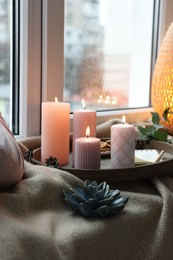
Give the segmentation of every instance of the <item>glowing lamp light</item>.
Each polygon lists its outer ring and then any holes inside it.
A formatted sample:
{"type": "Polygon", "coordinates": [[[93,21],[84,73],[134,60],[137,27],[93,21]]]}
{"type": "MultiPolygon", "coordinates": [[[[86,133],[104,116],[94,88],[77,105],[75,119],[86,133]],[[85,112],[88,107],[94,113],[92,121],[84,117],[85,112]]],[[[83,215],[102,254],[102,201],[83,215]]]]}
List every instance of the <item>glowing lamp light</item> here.
{"type": "MultiPolygon", "coordinates": [[[[152,83],[152,104],[155,112],[158,112],[161,117],[163,113],[166,108],[170,108],[170,112],[173,112],[173,23],[171,23],[165,36],[163,40],[161,48],[160,48],[154,71],[152,83]]],[[[173,114],[168,114],[168,118],[171,124],[167,127],[173,128],[173,114]]]]}

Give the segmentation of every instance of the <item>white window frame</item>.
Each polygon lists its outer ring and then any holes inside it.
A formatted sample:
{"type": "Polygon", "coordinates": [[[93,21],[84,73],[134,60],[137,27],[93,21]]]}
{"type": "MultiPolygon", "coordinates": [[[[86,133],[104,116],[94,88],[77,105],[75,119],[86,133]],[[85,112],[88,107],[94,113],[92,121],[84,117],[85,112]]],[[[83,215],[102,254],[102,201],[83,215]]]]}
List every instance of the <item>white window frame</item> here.
{"type": "MultiPolygon", "coordinates": [[[[41,135],[41,101],[53,101],[55,96],[61,101],[63,100],[64,72],[64,0],[21,0],[21,27],[20,32],[21,36],[20,45],[20,103],[20,138],[31,136],[41,135]]],[[[152,108],[136,109],[132,109],[108,112],[99,112],[97,116],[97,123],[100,123],[106,120],[117,117],[121,118],[123,114],[125,114],[128,122],[146,121],[150,116],[152,108]]],[[[172,21],[173,9],[173,0],[161,0],[161,9],[158,47],[159,47],[169,25],[172,21]]]]}
{"type": "Polygon", "coordinates": [[[20,3],[20,67],[20,99],[19,114],[20,112],[19,120],[19,124],[20,133],[19,138],[22,138],[30,136],[34,136],[40,134],[40,116],[41,86],[42,81],[41,76],[42,75],[41,68],[41,6],[41,0],[21,0],[20,3]]]}

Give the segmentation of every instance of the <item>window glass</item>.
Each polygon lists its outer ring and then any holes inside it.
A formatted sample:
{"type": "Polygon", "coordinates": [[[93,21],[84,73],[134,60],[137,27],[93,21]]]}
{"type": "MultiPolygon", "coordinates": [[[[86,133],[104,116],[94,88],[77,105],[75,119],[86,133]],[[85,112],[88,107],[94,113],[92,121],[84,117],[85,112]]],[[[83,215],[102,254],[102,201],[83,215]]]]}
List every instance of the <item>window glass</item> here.
{"type": "Polygon", "coordinates": [[[0,110],[8,125],[10,125],[10,105],[11,85],[11,41],[12,43],[11,34],[11,23],[12,17],[11,12],[12,6],[12,1],[10,0],[0,0],[0,110]]]}
{"type": "Polygon", "coordinates": [[[97,110],[120,109],[126,108],[145,107],[149,106],[150,82],[151,55],[152,51],[152,36],[154,5],[154,0],[147,0],[143,1],[135,0],[75,0],[65,0],[65,44],[64,48],[65,66],[65,79],[64,100],[70,102],[72,111],[81,108],[81,99],[84,98],[87,108],[93,108],[97,110]]]}

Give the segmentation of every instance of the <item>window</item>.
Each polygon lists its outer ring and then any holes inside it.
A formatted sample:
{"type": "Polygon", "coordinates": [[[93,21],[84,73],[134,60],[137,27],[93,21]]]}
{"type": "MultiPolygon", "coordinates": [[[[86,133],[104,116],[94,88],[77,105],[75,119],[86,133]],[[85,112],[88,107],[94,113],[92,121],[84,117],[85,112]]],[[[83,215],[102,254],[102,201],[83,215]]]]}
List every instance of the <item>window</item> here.
{"type": "MultiPolygon", "coordinates": [[[[77,6],[77,1],[65,0],[24,0],[20,2],[20,81],[20,136],[40,135],[41,117],[41,101],[53,101],[56,95],[59,101],[63,101],[63,89],[65,84],[64,99],[69,100],[69,88],[67,84],[67,80],[64,81],[64,74],[68,73],[64,71],[64,67],[70,71],[68,80],[71,84],[80,86],[81,79],[76,76],[77,70],[75,70],[73,60],[70,59],[68,63],[66,62],[68,57],[66,56],[64,61],[64,52],[75,56],[77,52],[82,53],[84,47],[86,48],[88,44],[92,44],[89,54],[97,53],[98,49],[97,47],[100,35],[91,28],[87,28],[86,35],[81,30],[72,31],[70,28],[64,32],[64,9],[68,8],[72,10],[73,6],[77,6]],[[70,39],[75,40],[82,44],[77,48],[73,41],[64,44],[64,34],[65,36],[65,42],[70,39]],[[85,38],[92,33],[91,40],[85,38]],[[97,40],[95,45],[93,45],[93,38],[97,40]],[[68,50],[67,45],[70,45],[70,50],[68,50]],[[77,81],[77,84],[72,81],[77,81]]],[[[159,18],[159,41],[160,43],[169,25],[172,20],[173,6],[172,0],[162,1],[156,0],[151,4],[155,3],[154,9],[147,10],[147,14],[144,18],[149,17],[147,22],[151,22],[151,17],[152,11],[157,10],[156,5],[160,3],[160,8],[161,14],[159,18]]],[[[131,119],[127,122],[134,120],[144,120],[150,116],[150,112],[144,113],[148,109],[144,108],[141,113],[139,109],[122,111],[131,119]]],[[[87,19],[91,23],[97,23],[99,15],[95,10],[98,9],[99,3],[108,2],[108,0],[93,1],[91,2],[96,3],[96,7],[92,11],[92,16],[86,12],[87,19]]],[[[140,83],[136,93],[136,89],[130,90],[130,97],[135,99],[135,102],[140,101],[141,96],[145,96],[141,91],[144,81],[140,76],[140,83]]],[[[109,112],[110,106],[105,106],[108,112],[104,113],[98,113],[98,119],[105,120],[120,112],[117,107],[113,112],[109,112]]],[[[145,84],[147,91],[147,103],[142,106],[148,106],[149,103],[148,94],[150,78],[146,77],[147,87],[145,84]]],[[[66,23],[72,23],[74,14],[69,12],[69,16],[65,19],[66,23]]],[[[154,62],[149,61],[146,71],[150,71],[149,66],[154,67],[154,62]]],[[[150,1],[140,1],[136,0],[136,3],[140,2],[141,6],[150,1]]],[[[151,41],[151,27],[148,32],[149,38],[151,41]]],[[[154,36],[155,46],[157,45],[157,37],[154,36]]],[[[84,0],[82,1],[89,4],[91,1],[84,0]]],[[[85,13],[88,8],[93,9],[85,5],[85,13]]],[[[154,22],[154,27],[157,23],[157,18],[154,22]]],[[[104,74],[99,74],[101,80],[104,74]]],[[[152,47],[151,42],[146,46],[152,47]]],[[[96,67],[99,69],[103,62],[96,67]]],[[[125,75],[129,78],[130,72],[125,75]]],[[[105,24],[103,18],[102,23],[105,24]]],[[[79,62],[78,67],[81,68],[79,62]]],[[[77,104],[80,105],[80,100],[77,104]]],[[[139,106],[136,103],[136,108],[139,106]]],[[[101,110],[101,105],[98,106],[101,110]]],[[[124,0],[119,2],[125,2],[124,0]]],[[[86,102],[88,108],[87,99],[86,102]]],[[[139,105],[141,106],[141,101],[139,105]]]]}
{"type": "Polygon", "coordinates": [[[65,69],[65,82],[64,97],[66,101],[70,102],[72,111],[81,107],[81,98],[84,98],[88,108],[93,108],[97,110],[120,109],[142,107],[150,107],[150,81],[152,58],[154,58],[153,47],[153,40],[154,30],[157,31],[158,9],[158,1],[150,0],[141,1],[135,0],[76,0],[75,5],[72,5],[73,0],[65,2],[65,69]],[[71,14],[71,20],[67,19],[71,14]]]}

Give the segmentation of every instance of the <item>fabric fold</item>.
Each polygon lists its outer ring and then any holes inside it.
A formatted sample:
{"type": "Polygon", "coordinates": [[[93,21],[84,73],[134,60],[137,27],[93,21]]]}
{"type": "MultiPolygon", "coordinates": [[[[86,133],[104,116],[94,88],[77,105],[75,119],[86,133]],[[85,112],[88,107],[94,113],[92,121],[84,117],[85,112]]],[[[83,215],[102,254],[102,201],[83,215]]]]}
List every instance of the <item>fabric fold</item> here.
{"type": "Polygon", "coordinates": [[[64,171],[43,166],[32,165],[25,161],[25,171],[23,179],[14,186],[5,190],[0,192],[0,259],[21,259],[82,260],[93,260],[97,259],[102,260],[157,260],[173,260],[172,244],[173,238],[173,231],[172,227],[173,219],[173,181],[172,176],[164,176],[145,181],[137,182],[133,184],[125,183],[116,187],[121,189],[121,194],[129,196],[129,200],[122,212],[109,218],[101,219],[88,219],[74,213],[70,210],[64,200],[63,194],[63,190],[67,191],[72,187],[84,184],[81,180],[69,173],[64,171]]]}

